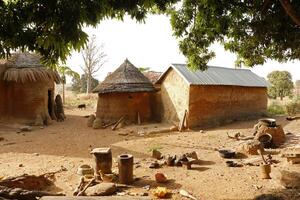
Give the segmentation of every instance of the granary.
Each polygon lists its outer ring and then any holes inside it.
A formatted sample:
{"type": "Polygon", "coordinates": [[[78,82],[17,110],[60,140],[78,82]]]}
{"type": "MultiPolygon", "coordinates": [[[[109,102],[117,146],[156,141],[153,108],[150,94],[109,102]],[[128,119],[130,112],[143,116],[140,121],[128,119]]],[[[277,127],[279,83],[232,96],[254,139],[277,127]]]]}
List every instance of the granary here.
{"type": "Polygon", "coordinates": [[[11,120],[26,123],[36,123],[40,124],[47,123],[47,119],[51,118],[55,119],[54,108],[54,82],[59,83],[60,79],[58,73],[43,66],[40,61],[40,56],[29,53],[13,53],[10,58],[0,60],[0,120],[11,120]]]}
{"type": "Polygon", "coordinates": [[[259,116],[266,114],[267,104],[267,88],[268,84],[264,78],[258,76],[249,70],[245,69],[237,69],[217,67],[210,66],[206,71],[192,71],[184,64],[172,64],[160,77],[156,83],[160,86],[160,93],[161,99],[158,103],[157,108],[160,112],[161,121],[178,122],[183,118],[185,112],[187,111],[186,121],[189,127],[204,126],[215,126],[225,122],[259,116]]]}
{"type": "Polygon", "coordinates": [[[152,115],[151,110],[150,99],[151,93],[155,91],[155,89],[152,83],[131,63],[126,59],[122,65],[112,73],[107,76],[104,81],[99,84],[93,91],[94,93],[98,93],[98,100],[96,116],[98,118],[103,122],[111,122],[117,120],[123,116],[124,116],[127,122],[137,122],[139,115],[140,121],[149,121],[152,115]]]}

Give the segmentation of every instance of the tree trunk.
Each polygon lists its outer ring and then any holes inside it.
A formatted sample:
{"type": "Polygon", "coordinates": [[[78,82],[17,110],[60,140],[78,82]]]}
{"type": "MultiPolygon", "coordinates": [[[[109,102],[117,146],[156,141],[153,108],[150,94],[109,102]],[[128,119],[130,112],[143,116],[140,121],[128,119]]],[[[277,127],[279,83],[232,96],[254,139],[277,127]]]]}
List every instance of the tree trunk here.
{"type": "Polygon", "coordinates": [[[90,74],[87,74],[87,87],[86,94],[89,94],[91,89],[90,90],[91,86],[91,78],[90,74]]]}
{"type": "Polygon", "coordinates": [[[62,83],[62,88],[63,92],[62,90],[63,98],[63,104],[65,104],[65,83],[62,83]]]}
{"type": "Polygon", "coordinates": [[[294,22],[295,23],[299,26],[300,26],[300,18],[295,11],[290,3],[290,0],[280,0],[280,2],[285,11],[290,17],[294,22]]]}

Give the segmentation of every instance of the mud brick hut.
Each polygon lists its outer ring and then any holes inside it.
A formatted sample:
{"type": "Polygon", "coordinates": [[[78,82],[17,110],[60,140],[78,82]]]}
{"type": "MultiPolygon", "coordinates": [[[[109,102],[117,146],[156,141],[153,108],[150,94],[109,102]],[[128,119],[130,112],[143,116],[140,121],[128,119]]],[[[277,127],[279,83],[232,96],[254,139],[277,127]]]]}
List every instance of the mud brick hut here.
{"type": "Polygon", "coordinates": [[[150,99],[151,93],[155,91],[155,89],[152,83],[131,63],[126,59],[122,65],[116,70],[105,78],[105,80],[96,87],[93,91],[94,93],[98,93],[98,99],[96,117],[101,119],[104,122],[111,122],[117,120],[124,115],[126,122],[134,123],[136,122],[139,114],[141,121],[149,121],[152,115],[151,110],[150,99]]]}
{"type": "Polygon", "coordinates": [[[161,120],[171,122],[177,122],[182,119],[186,109],[187,113],[186,121],[189,127],[204,126],[215,126],[225,122],[241,119],[264,115],[267,108],[267,87],[268,85],[266,81],[249,70],[243,69],[236,69],[217,67],[210,67],[205,71],[190,71],[185,64],[173,64],[164,72],[156,83],[160,86],[160,91],[161,101],[158,107],[161,111],[161,120]]]}
{"type": "Polygon", "coordinates": [[[13,53],[10,58],[0,60],[0,121],[9,120],[18,121],[26,123],[46,123],[49,118],[55,118],[54,111],[54,88],[55,82],[59,83],[60,79],[59,75],[55,71],[45,68],[40,62],[40,58],[37,54],[23,53],[13,53]]]}

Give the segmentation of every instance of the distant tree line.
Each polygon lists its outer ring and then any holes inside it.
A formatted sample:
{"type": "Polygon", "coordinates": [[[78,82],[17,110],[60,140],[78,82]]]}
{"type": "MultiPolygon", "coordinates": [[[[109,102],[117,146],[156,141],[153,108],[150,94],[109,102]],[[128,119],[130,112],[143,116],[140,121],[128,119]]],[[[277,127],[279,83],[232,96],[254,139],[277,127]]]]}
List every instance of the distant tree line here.
{"type": "MultiPolygon", "coordinates": [[[[79,79],[75,77],[72,80],[72,85],[71,90],[77,93],[86,93],[87,91],[87,78],[85,74],[84,74],[82,75],[81,75],[80,79],[79,79]]],[[[100,82],[96,79],[92,77],[91,80],[91,88],[94,89],[99,83],[100,82]]]]}

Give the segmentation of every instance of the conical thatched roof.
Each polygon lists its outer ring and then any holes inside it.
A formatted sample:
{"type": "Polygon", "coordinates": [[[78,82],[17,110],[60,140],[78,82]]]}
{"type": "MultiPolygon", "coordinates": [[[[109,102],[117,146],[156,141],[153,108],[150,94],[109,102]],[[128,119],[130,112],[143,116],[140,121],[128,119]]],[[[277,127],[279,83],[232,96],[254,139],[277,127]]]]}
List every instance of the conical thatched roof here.
{"type": "Polygon", "coordinates": [[[150,92],[155,91],[155,89],[153,85],[135,66],[126,59],[122,65],[116,70],[105,78],[105,80],[96,87],[93,91],[95,93],[109,93],[130,92],[150,92]]]}
{"type": "Polygon", "coordinates": [[[40,56],[36,55],[37,54],[25,53],[14,53],[7,59],[1,59],[0,62],[0,77],[2,80],[9,81],[19,82],[23,83],[27,82],[44,81],[54,81],[58,84],[60,82],[60,78],[57,72],[47,68],[42,65],[40,61],[40,56]]]}

